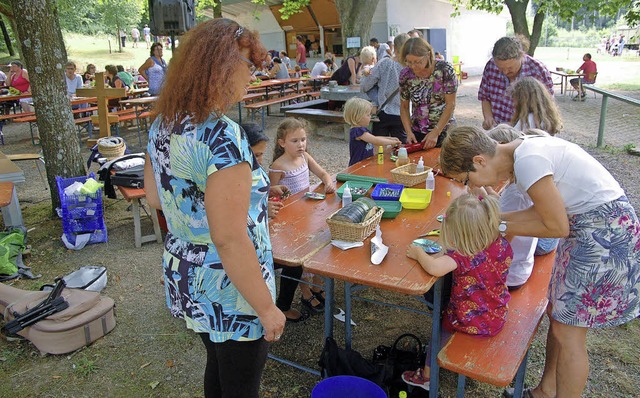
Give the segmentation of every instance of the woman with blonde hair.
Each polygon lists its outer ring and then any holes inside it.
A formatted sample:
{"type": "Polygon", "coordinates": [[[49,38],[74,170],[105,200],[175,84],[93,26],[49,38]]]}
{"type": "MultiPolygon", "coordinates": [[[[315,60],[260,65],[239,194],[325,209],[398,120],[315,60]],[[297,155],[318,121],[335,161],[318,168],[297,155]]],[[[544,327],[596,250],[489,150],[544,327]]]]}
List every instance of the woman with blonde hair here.
{"type": "Polygon", "coordinates": [[[500,145],[478,127],[459,127],[450,131],[442,146],[440,165],[444,174],[473,186],[493,186],[511,178],[515,180],[519,189],[528,194],[533,205],[524,210],[502,213],[499,231],[504,235],[560,238],[548,292],[549,304],[547,311],[550,321],[546,350],[546,362],[541,381],[535,389],[529,389],[522,395],[528,397],[580,397],[589,375],[589,361],[586,342],[588,329],[615,327],[634,320],[640,313],[640,222],[624,191],[608,170],[578,145],[550,136],[526,136],[500,145]]]}
{"type": "Polygon", "coordinates": [[[267,53],[256,32],[246,29],[230,19],[220,18],[201,23],[186,33],[167,73],[165,85],[156,105],[157,116],[149,132],[148,153],[145,166],[145,188],[149,205],[164,211],[169,231],[165,240],[163,262],[166,299],[172,316],[185,319],[188,328],[199,334],[208,352],[204,380],[205,397],[258,397],[261,376],[266,360],[270,342],[278,341],[284,330],[285,316],[275,304],[275,278],[267,215],[269,186],[268,176],[253,154],[246,135],[225,113],[244,96],[254,66],[262,63],[267,53]]]}
{"type": "Polygon", "coordinates": [[[411,38],[404,45],[400,53],[400,62],[406,67],[401,71],[399,79],[401,100],[400,116],[407,138],[407,143],[422,142],[426,149],[440,146],[449,126],[455,123],[454,113],[458,81],[452,65],[442,60],[436,60],[433,49],[427,41],[421,38],[411,38]],[[410,114],[409,102],[413,104],[413,113],[410,114]]]}
{"type": "Polygon", "coordinates": [[[511,94],[515,107],[515,111],[510,123],[516,130],[523,131],[535,128],[543,130],[553,136],[560,132],[562,128],[562,121],[559,110],[553,98],[543,84],[538,80],[532,77],[527,76],[516,81],[511,87],[511,94]]]}

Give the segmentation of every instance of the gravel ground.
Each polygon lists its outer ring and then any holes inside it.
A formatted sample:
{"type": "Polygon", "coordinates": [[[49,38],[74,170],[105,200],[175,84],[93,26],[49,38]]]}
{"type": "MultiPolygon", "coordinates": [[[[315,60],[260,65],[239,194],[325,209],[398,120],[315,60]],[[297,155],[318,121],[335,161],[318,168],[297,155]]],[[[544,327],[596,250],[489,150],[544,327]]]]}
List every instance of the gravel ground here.
{"type": "MultiPolygon", "coordinates": [[[[204,352],[202,345],[192,333],[186,332],[183,322],[171,319],[165,307],[160,268],[161,244],[150,243],[137,250],[134,246],[131,214],[125,201],[105,199],[105,217],[109,232],[109,242],[76,252],[65,250],[60,241],[60,222],[48,218],[49,196],[33,162],[22,162],[18,165],[25,171],[27,183],[18,185],[18,193],[34,252],[28,263],[44,276],[40,282],[18,281],[15,286],[29,290],[86,264],[105,264],[109,270],[109,284],[104,292],[116,301],[118,326],[110,335],[86,349],[70,355],[41,358],[31,344],[0,342],[0,396],[82,397],[87,396],[121,397],[138,396],[161,397],[200,397],[204,352]]],[[[607,148],[595,148],[600,101],[591,97],[584,103],[573,102],[567,97],[557,96],[566,128],[560,136],[581,145],[603,163],[624,187],[632,203],[637,203],[640,181],[637,171],[640,159],[624,152],[621,146],[638,141],[638,111],[609,101],[611,114],[606,133],[607,148]]],[[[591,372],[586,394],[593,397],[635,397],[640,389],[640,326],[637,321],[628,326],[590,333],[591,372]]],[[[389,344],[400,334],[409,330],[428,342],[429,320],[415,315],[358,301],[354,305],[354,347],[367,357],[378,344],[389,344]]],[[[289,325],[282,341],[271,348],[275,354],[315,368],[322,344],[322,317],[314,317],[303,324],[289,325]]],[[[268,361],[263,380],[261,397],[308,397],[318,378],[273,361],[268,361]]],[[[348,143],[342,140],[342,126],[327,126],[310,134],[309,150],[313,157],[332,174],[344,169],[348,162],[348,143]]],[[[479,78],[464,81],[458,92],[456,114],[459,125],[481,125],[480,105],[476,98],[479,78]]],[[[30,143],[28,126],[9,124],[4,129],[6,145],[1,150],[6,153],[38,152],[30,143]]],[[[543,368],[545,321],[538,332],[530,357],[527,383],[535,385],[543,368]]],[[[411,298],[369,289],[361,294],[365,297],[393,301],[420,308],[420,304],[411,298]]],[[[498,397],[501,390],[479,383],[468,381],[467,396],[498,397]]],[[[448,372],[442,372],[442,396],[455,396],[455,376],[448,372]]],[[[274,141],[276,128],[283,117],[267,117],[267,133],[274,141]]],[[[135,128],[123,135],[133,150],[139,150],[135,128]]],[[[342,328],[336,328],[337,340],[342,341],[342,328]]],[[[149,221],[143,221],[143,228],[150,229],[149,221]]],[[[624,93],[639,98],[640,92],[624,93]]],[[[234,109],[229,115],[234,119],[238,114],[234,109]]],[[[336,297],[342,297],[339,282],[336,297]]]]}

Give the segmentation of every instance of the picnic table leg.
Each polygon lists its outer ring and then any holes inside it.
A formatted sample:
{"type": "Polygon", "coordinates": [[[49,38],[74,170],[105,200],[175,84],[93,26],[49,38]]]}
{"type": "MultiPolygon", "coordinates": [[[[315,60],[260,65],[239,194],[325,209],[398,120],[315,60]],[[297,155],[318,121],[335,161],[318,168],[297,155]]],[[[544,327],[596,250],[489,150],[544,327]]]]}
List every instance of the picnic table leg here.
{"type": "Polygon", "coordinates": [[[326,297],[325,302],[324,325],[324,338],[331,337],[333,336],[333,330],[334,320],[333,316],[335,304],[334,301],[335,286],[335,282],[333,278],[323,277],[325,284],[324,288],[326,297]]]}
{"type": "Polygon", "coordinates": [[[459,398],[464,398],[465,389],[466,383],[466,376],[462,375],[463,374],[458,374],[457,388],[456,397],[459,398]]]}
{"type": "Polygon", "coordinates": [[[603,143],[605,123],[605,119],[607,110],[608,100],[608,95],[604,94],[602,99],[600,115],[599,126],[597,141],[597,147],[602,147],[603,143]]]}
{"type": "Polygon", "coordinates": [[[11,202],[6,206],[1,208],[5,226],[23,226],[23,220],[21,211],[15,187],[13,187],[11,198],[11,202]]]}
{"type": "Polygon", "coordinates": [[[437,360],[437,356],[440,350],[441,341],[441,319],[442,297],[443,282],[445,278],[439,278],[433,286],[434,292],[432,320],[432,330],[430,347],[429,347],[431,355],[430,372],[430,397],[438,398],[439,388],[439,365],[437,360]]]}
{"type": "Polygon", "coordinates": [[[152,220],[154,232],[154,234],[156,238],[157,243],[163,243],[162,236],[159,224],[157,213],[154,208],[150,208],[149,210],[150,216],[152,220]]]}
{"type": "Polygon", "coordinates": [[[514,397],[522,397],[524,386],[524,380],[525,378],[528,359],[529,351],[528,349],[520,365],[516,374],[514,393],[514,397]]]}
{"type": "Polygon", "coordinates": [[[351,347],[352,339],[351,316],[352,309],[351,306],[351,301],[352,289],[353,285],[349,282],[344,282],[345,304],[345,313],[344,317],[345,329],[345,349],[350,351],[351,347]]]}
{"type": "Polygon", "coordinates": [[[132,200],[132,210],[134,225],[134,240],[136,249],[141,247],[141,232],[140,209],[140,201],[137,197],[132,200]]]}

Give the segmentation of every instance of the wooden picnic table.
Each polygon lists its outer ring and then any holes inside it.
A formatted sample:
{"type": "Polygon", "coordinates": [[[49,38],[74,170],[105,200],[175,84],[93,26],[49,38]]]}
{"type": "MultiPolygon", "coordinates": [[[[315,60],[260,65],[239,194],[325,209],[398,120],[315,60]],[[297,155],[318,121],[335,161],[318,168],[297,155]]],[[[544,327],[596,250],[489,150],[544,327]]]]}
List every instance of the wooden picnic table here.
{"type": "MultiPolygon", "coordinates": [[[[334,279],[342,280],[345,284],[345,334],[347,347],[351,347],[351,296],[353,285],[362,285],[410,295],[420,295],[428,291],[436,285],[434,313],[439,314],[441,287],[439,279],[426,273],[416,261],[406,257],[406,248],[418,235],[440,227],[436,217],[444,212],[450,201],[466,191],[466,187],[444,176],[437,176],[434,195],[429,206],[423,210],[404,210],[394,219],[382,219],[380,225],[384,242],[389,248],[389,252],[381,265],[375,266],[370,263],[370,237],[366,239],[365,246],[344,251],[330,245],[331,236],[325,219],[341,207],[340,198],[334,194],[321,201],[303,198],[302,192],[286,200],[284,206],[270,224],[270,234],[275,262],[291,265],[303,265],[307,271],[326,277],[325,288],[327,297],[325,304],[325,337],[333,335],[333,307],[334,279]]],[[[348,168],[343,172],[387,179],[392,182],[390,170],[396,166],[387,157],[384,164],[378,165],[374,156],[348,168]]],[[[431,384],[434,391],[438,389],[439,368],[436,360],[440,336],[439,315],[432,321],[432,363],[431,384]]],[[[409,154],[414,163],[422,156],[426,166],[437,166],[440,149],[433,149],[409,154]]],[[[315,186],[317,192],[321,186],[315,186]]]]}
{"type": "Polygon", "coordinates": [[[4,207],[9,205],[11,203],[13,194],[14,186],[13,182],[7,181],[5,182],[0,182],[0,207],[4,207]]]}
{"type": "Polygon", "coordinates": [[[323,87],[320,91],[320,97],[324,99],[336,101],[346,101],[353,97],[359,97],[364,99],[368,99],[366,93],[361,92],[360,85],[350,85],[348,86],[338,86],[331,88],[327,86],[323,87]]]}
{"type": "MultiPolygon", "coordinates": [[[[581,73],[567,73],[564,71],[559,71],[548,71],[552,74],[556,75],[560,77],[560,83],[554,83],[554,85],[559,84],[561,90],[560,94],[563,95],[568,88],[569,83],[568,82],[570,77],[574,77],[583,78],[585,75],[581,73]]],[[[582,92],[582,79],[579,79],[580,92],[582,92]]]]}
{"type": "Polygon", "coordinates": [[[136,188],[117,186],[124,198],[132,204],[132,210],[134,225],[134,243],[136,248],[140,248],[143,242],[144,243],[156,241],[158,244],[163,242],[157,215],[155,209],[150,208],[149,215],[152,220],[154,232],[153,234],[146,235],[142,235],[141,230],[141,222],[140,215],[141,199],[147,198],[144,188],[136,188]]]}
{"type": "Polygon", "coordinates": [[[27,98],[31,98],[33,94],[29,93],[28,94],[10,95],[0,95],[0,102],[18,101],[21,99],[27,98]]]}

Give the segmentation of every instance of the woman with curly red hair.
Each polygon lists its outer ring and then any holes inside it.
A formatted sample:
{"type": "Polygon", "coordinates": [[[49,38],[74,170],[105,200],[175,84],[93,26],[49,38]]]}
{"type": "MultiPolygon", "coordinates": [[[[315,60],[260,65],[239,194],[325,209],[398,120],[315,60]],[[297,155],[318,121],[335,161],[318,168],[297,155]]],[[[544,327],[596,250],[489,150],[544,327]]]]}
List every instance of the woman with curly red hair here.
{"type": "Polygon", "coordinates": [[[173,316],[185,319],[187,327],[199,334],[207,350],[207,361],[204,380],[205,397],[258,397],[260,379],[266,360],[269,343],[281,339],[286,317],[275,305],[275,284],[272,254],[267,221],[269,178],[254,156],[246,136],[239,126],[223,114],[244,96],[254,65],[261,65],[267,53],[255,32],[246,29],[231,20],[220,18],[201,23],[185,35],[168,69],[164,86],[156,107],[157,117],[150,130],[145,175],[145,186],[149,205],[164,211],[169,231],[165,240],[163,263],[167,304],[173,316]]]}

